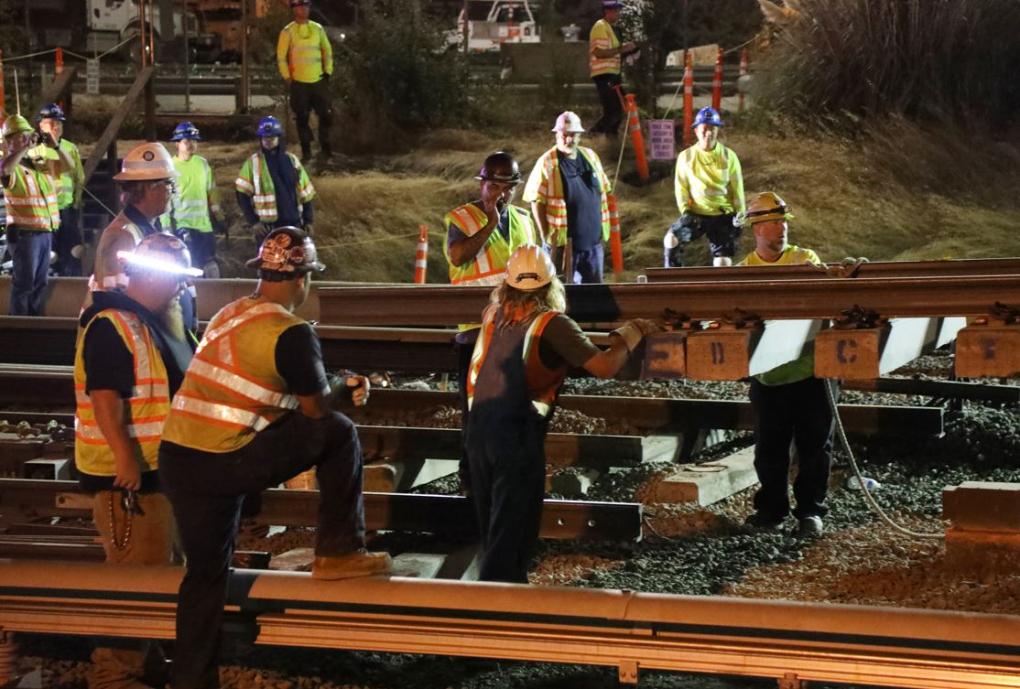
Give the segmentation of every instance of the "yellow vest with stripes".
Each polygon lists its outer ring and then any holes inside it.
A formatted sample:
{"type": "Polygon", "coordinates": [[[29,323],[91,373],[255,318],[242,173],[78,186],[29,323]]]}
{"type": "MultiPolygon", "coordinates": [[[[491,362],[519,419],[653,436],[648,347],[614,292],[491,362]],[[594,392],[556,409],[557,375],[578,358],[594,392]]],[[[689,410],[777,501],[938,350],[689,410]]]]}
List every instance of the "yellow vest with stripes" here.
{"type": "MultiPolygon", "coordinates": [[[[238,192],[252,197],[254,209],[261,222],[272,223],[278,219],[278,211],[274,184],[263,156],[260,152],[256,152],[245,161],[235,181],[235,187],[238,192]]],[[[306,171],[294,154],[286,153],[298,174],[297,197],[299,205],[298,212],[301,213],[301,205],[310,201],[315,197],[315,190],[306,171]]]]}
{"type": "MultiPolygon", "coordinates": [[[[536,202],[546,204],[546,219],[549,233],[554,235],[555,246],[565,246],[568,233],[568,223],[567,208],[557,152],[554,146],[539,158],[531,172],[521,199],[527,203],[536,202]]],[[[602,241],[608,242],[610,234],[610,220],[607,197],[612,190],[598,155],[590,148],[578,146],[577,150],[591,166],[599,182],[601,194],[600,202],[602,241]]]]}
{"type": "Polygon", "coordinates": [[[606,74],[621,74],[621,58],[620,54],[605,58],[596,57],[594,50],[599,49],[611,49],[620,47],[620,42],[611,24],[606,19],[600,19],[594,25],[589,36],[589,59],[590,77],[606,74]]]}
{"type": "Polygon", "coordinates": [[[93,324],[102,318],[110,321],[132,354],[135,384],[126,406],[127,435],[134,441],[135,456],[151,470],[157,469],[157,453],[165,421],[170,407],[169,386],[166,367],[149,330],[139,316],[129,311],[109,309],[99,312],[85,327],[79,336],[75,354],[74,379],[76,398],[75,433],[75,464],[81,472],[97,476],[116,476],[116,464],[114,456],[96,421],[93,405],[86,391],[86,374],[84,362],[84,337],[93,324]]]}
{"type": "Polygon", "coordinates": [[[50,178],[47,174],[18,164],[11,173],[3,193],[6,207],[6,226],[20,229],[39,231],[53,231],[59,228],[60,220],[57,196],[50,178]]]}
{"type": "MultiPolygon", "coordinates": [[[[448,262],[450,283],[456,285],[485,286],[495,286],[502,282],[510,255],[517,247],[535,244],[535,236],[530,215],[522,209],[508,205],[509,239],[504,238],[498,229],[492,232],[485,244],[471,262],[458,266],[450,261],[448,244],[444,242],[444,254],[448,262]]],[[[467,236],[471,237],[481,230],[488,222],[485,212],[472,202],[451,210],[444,218],[445,227],[454,226],[467,236]]]]}
{"type": "Polygon", "coordinates": [[[246,297],[229,304],[218,312],[210,322],[185,375],[182,385],[174,398],[163,436],[166,441],[205,452],[222,453],[233,451],[245,446],[260,432],[286,413],[298,407],[297,397],[288,393],[287,385],[275,365],[275,349],[278,338],[289,327],[305,322],[276,303],[246,297]]]}

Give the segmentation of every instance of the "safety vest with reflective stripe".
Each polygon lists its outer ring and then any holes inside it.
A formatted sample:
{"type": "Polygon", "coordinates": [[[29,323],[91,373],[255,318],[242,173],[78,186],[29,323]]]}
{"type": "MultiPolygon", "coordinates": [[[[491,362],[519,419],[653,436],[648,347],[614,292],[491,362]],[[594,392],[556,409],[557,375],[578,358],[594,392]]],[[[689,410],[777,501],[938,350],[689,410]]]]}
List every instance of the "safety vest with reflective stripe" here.
{"type": "Polygon", "coordinates": [[[3,192],[6,208],[6,226],[20,229],[40,231],[54,231],[59,228],[60,220],[56,194],[50,178],[46,173],[18,164],[11,173],[3,192]]]}
{"type": "MultiPolygon", "coordinates": [[[[257,151],[245,161],[235,182],[236,191],[251,197],[255,211],[261,222],[272,223],[278,219],[278,210],[274,184],[263,155],[257,151]]],[[[298,173],[297,192],[299,206],[298,215],[302,214],[300,205],[311,201],[315,196],[315,190],[307,173],[295,155],[286,153],[298,173]]]]}
{"type": "Polygon", "coordinates": [[[248,444],[255,436],[284,414],[298,407],[297,397],[289,393],[286,382],[276,368],[275,351],[277,340],[286,329],[305,322],[276,303],[246,297],[229,304],[218,312],[210,322],[185,375],[183,382],[174,399],[164,432],[164,439],[175,444],[207,452],[222,453],[236,450],[248,444]]]}
{"type": "Polygon", "coordinates": [[[594,24],[589,36],[589,60],[590,76],[596,76],[604,74],[621,74],[621,58],[620,54],[605,58],[595,57],[595,49],[611,49],[620,47],[620,42],[611,24],[606,19],[600,19],[594,24]]]}
{"type": "MultiPolygon", "coordinates": [[[[557,152],[557,148],[553,147],[542,155],[537,161],[529,176],[521,199],[527,203],[537,202],[545,204],[548,232],[555,235],[555,244],[563,247],[566,243],[568,232],[568,223],[567,208],[557,152]]],[[[607,195],[613,190],[598,156],[592,149],[578,146],[578,151],[590,165],[599,182],[601,194],[600,205],[602,238],[603,242],[608,242],[610,234],[610,220],[607,195]]]]}
{"type": "MultiPolygon", "coordinates": [[[[84,173],[82,161],[78,147],[66,139],[61,139],[58,146],[70,159],[73,165],[71,170],[61,173],[53,182],[56,192],[58,208],[63,209],[73,206],[80,207],[84,181],[84,173]]],[[[29,150],[28,156],[46,161],[59,161],[59,156],[57,151],[41,143],[29,150]]]]}
{"type": "Polygon", "coordinates": [[[161,225],[167,229],[187,229],[210,234],[213,230],[209,212],[219,212],[214,176],[208,162],[204,157],[193,155],[186,161],[173,156],[173,163],[179,175],[176,181],[176,192],[171,199],[169,211],[160,218],[161,225]]]}
{"type": "MultiPolygon", "coordinates": [[[[542,363],[539,351],[541,336],[549,322],[560,313],[553,311],[547,311],[541,313],[533,319],[524,335],[523,356],[528,396],[537,412],[545,418],[550,414],[556,401],[559,389],[566,376],[567,368],[549,369],[542,363]]],[[[500,307],[494,304],[488,307],[484,313],[481,331],[475,345],[468,371],[467,384],[467,394],[468,410],[472,407],[478,377],[486,358],[497,324],[500,307]]]]}
{"type": "Polygon", "coordinates": [[[303,24],[291,22],[282,29],[278,39],[277,50],[278,69],[283,78],[305,83],[314,83],[319,81],[323,74],[333,74],[333,54],[330,42],[322,26],[314,21],[309,21],[303,24]]]}
{"type": "MultiPolygon", "coordinates": [[[[460,266],[456,265],[450,260],[448,242],[443,242],[444,253],[448,262],[450,284],[475,286],[498,285],[503,281],[508,260],[513,251],[522,246],[535,244],[535,235],[530,214],[522,209],[508,205],[509,238],[504,238],[498,229],[493,230],[485,244],[472,261],[460,266]]],[[[444,218],[444,223],[447,228],[454,226],[467,237],[471,237],[481,230],[488,222],[485,212],[472,202],[451,210],[444,218]]]]}
{"type": "Polygon", "coordinates": [[[140,317],[130,311],[105,309],[92,318],[79,335],[75,354],[74,381],[76,397],[75,436],[75,464],[81,472],[97,476],[116,476],[116,463],[113,453],[96,420],[93,406],[86,392],[87,379],[84,358],[84,339],[92,325],[100,319],[109,320],[131,353],[134,365],[134,386],[125,406],[125,422],[128,435],[132,440],[136,457],[151,470],[157,469],[157,453],[162,431],[170,406],[169,387],[166,366],[149,330],[140,317]]]}
{"type": "Polygon", "coordinates": [[[697,145],[685,149],[678,156],[675,168],[674,192],[680,214],[688,211],[701,215],[712,216],[730,213],[743,213],[746,209],[741,165],[736,154],[718,141],[712,151],[704,151],[697,145]]]}

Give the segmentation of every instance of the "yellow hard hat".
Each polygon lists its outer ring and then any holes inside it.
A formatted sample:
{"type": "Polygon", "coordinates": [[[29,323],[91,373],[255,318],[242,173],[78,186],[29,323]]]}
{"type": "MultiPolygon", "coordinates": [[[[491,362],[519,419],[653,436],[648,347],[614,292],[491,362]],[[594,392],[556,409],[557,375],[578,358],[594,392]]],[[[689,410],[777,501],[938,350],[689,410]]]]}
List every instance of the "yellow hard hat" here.
{"type": "Polygon", "coordinates": [[[758,223],[778,220],[783,221],[788,220],[794,217],[781,197],[773,192],[763,192],[756,195],[748,205],[744,219],[746,224],[753,225],[758,223]]]}
{"type": "Polygon", "coordinates": [[[153,181],[174,179],[179,175],[170,155],[164,146],[156,141],[135,146],[124,158],[122,164],[122,171],[113,176],[115,180],[123,182],[128,181],[153,181]]]}
{"type": "Polygon", "coordinates": [[[17,114],[8,115],[3,124],[2,135],[4,138],[18,134],[31,134],[34,130],[32,126],[27,119],[17,114]]]}
{"type": "Polygon", "coordinates": [[[533,245],[519,247],[510,257],[507,266],[506,284],[521,291],[531,291],[536,290],[550,283],[557,272],[551,259],[546,251],[541,247],[533,245]]]}

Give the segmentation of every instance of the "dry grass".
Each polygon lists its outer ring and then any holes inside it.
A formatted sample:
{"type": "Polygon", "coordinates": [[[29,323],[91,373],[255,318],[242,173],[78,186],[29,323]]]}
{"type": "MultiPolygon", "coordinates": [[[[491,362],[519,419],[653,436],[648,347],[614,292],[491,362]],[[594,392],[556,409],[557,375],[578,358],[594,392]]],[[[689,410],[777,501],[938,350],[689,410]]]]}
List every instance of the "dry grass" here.
{"type": "MultiPolygon", "coordinates": [[[[1016,187],[1016,148],[1001,144],[968,147],[949,136],[928,134],[900,122],[856,143],[836,138],[789,137],[729,130],[726,142],[742,158],[747,194],[774,189],[792,206],[791,242],[816,249],[824,260],[837,261],[847,256],[865,256],[873,260],[904,260],[987,257],[1020,255],[1020,210],[1009,190],[1016,187]]],[[[446,283],[446,266],[442,254],[442,218],[446,211],[477,196],[477,183],[472,179],[485,155],[502,146],[515,152],[526,175],[539,154],[553,142],[543,127],[538,132],[513,134],[443,129],[422,136],[414,149],[397,156],[364,161],[365,171],[318,171],[312,176],[317,189],[316,234],[331,279],[404,282],[411,280],[418,224],[430,226],[429,282],[446,283]]],[[[618,189],[628,279],[643,268],[661,264],[661,237],[677,214],[668,164],[664,177],[642,188],[619,182],[618,189]]],[[[246,275],[241,263],[254,249],[240,220],[232,189],[236,171],[253,146],[205,143],[202,149],[215,168],[234,238],[229,249],[221,248],[226,275],[246,275]]],[[[617,152],[602,142],[596,145],[611,177],[617,152]]],[[[688,262],[708,262],[702,241],[688,250],[688,262]]],[[[745,231],[737,258],[749,251],[753,243],[745,231]]],[[[632,164],[628,151],[622,176],[628,180],[632,164]]]]}

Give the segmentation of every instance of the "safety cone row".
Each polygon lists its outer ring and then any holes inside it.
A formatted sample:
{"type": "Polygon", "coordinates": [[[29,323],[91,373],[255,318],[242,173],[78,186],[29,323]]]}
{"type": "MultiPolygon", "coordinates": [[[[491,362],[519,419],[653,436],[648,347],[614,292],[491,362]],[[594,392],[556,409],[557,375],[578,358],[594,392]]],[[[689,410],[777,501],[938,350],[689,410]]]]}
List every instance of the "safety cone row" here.
{"type": "Polygon", "coordinates": [[[419,237],[416,251],[414,275],[414,284],[426,284],[427,272],[428,242],[428,227],[423,224],[419,226],[419,237]]]}

